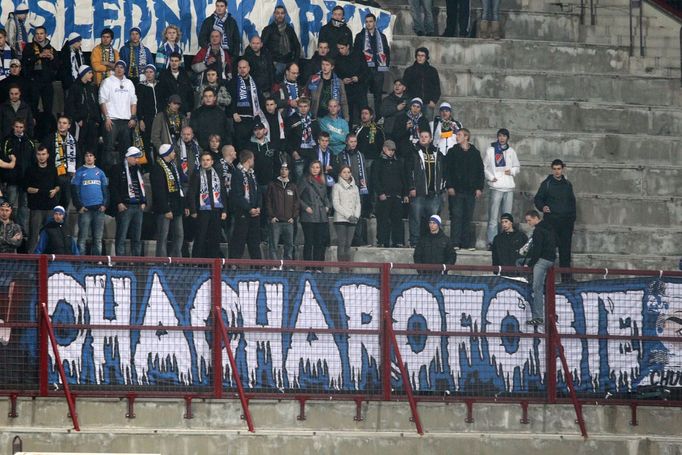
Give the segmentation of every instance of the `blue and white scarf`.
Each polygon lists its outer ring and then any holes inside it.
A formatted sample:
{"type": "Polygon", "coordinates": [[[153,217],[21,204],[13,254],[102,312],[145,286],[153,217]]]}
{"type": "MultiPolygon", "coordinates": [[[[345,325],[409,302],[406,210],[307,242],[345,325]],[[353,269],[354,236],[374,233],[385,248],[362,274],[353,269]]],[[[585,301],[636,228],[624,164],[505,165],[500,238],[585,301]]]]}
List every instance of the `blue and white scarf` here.
{"type": "Polygon", "coordinates": [[[232,173],[235,167],[234,165],[227,162],[224,158],[220,158],[219,162],[223,179],[224,185],[226,189],[227,194],[229,194],[231,190],[232,173]]]}
{"type": "Polygon", "coordinates": [[[367,28],[364,31],[364,39],[363,54],[368,67],[371,68],[377,67],[377,71],[384,72],[388,71],[387,60],[387,56],[383,47],[383,43],[380,32],[375,29],[374,35],[376,46],[376,53],[373,52],[371,44],[371,38],[367,28]]]}
{"type": "Polygon", "coordinates": [[[238,98],[237,103],[237,107],[251,107],[253,112],[253,117],[259,116],[263,117],[258,98],[257,88],[254,80],[252,76],[249,76],[249,88],[247,89],[245,80],[241,76],[237,76],[237,81],[238,87],[237,94],[238,98]],[[251,99],[249,103],[249,95],[251,99]]]}
{"type": "Polygon", "coordinates": [[[494,152],[495,166],[498,167],[506,167],[506,161],[504,156],[504,152],[509,148],[508,143],[503,146],[497,141],[490,144],[494,148],[494,152]]]}
{"type": "Polygon", "coordinates": [[[325,175],[326,181],[326,185],[329,187],[333,187],[335,183],[334,178],[326,173],[326,167],[331,165],[331,149],[329,148],[323,150],[318,145],[318,159],[321,163],[321,172],[325,175]]]}
{"type": "MultiPolygon", "coordinates": [[[[299,88],[297,82],[289,82],[285,77],[284,83],[289,96],[288,100],[297,100],[299,97],[299,88]]],[[[296,109],[290,106],[287,111],[287,117],[291,115],[296,112],[296,109]]]]}
{"type": "Polygon", "coordinates": [[[255,174],[253,169],[248,169],[248,170],[243,167],[242,163],[237,164],[237,168],[242,174],[243,179],[242,183],[244,194],[244,198],[250,205],[251,201],[251,194],[249,180],[249,176],[250,174],[252,179],[255,183],[255,174]]]}
{"type": "Polygon", "coordinates": [[[418,141],[420,132],[419,127],[419,121],[422,116],[421,112],[417,115],[412,114],[411,109],[408,109],[406,114],[408,118],[411,122],[412,126],[410,129],[410,134],[412,142],[418,141]]]}
{"type": "MultiPolygon", "coordinates": [[[[158,70],[164,69],[169,67],[170,61],[170,54],[177,53],[183,55],[182,49],[177,43],[173,44],[166,41],[158,51],[156,55],[156,66],[158,70]]],[[[181,67],[183,64],[181,58],[181,67]]]]}
{"type": "Polygon", "coordinates": [[[200,182],[200,186],[199,190],[200,194],[199,203],[199,210],[211,210],[215,208],[223,209],[223,204],[220,183],[220,179],[215,169],[211,168],[211,188],[209,189],[207,170],[201,167],[199,171],[200,182]]]}
{"type": "Polygon", "coordinates": [[[0,80],[4,79],[10,75],[10,63],[12,59],[12,50],[9,45],[5,44],[5,47],[1,51],[0,59],[2,57],[2,64],[0,67],[0,80]]]}
{"type": "MultiPolygon", "coordinates": [[[[341,102],[340,89],[341,91],[341,80],[336,74],[332,72],[331,94],[331,98],[341,102]]],[[[312,76],[308,86],[309,91],[312,92],[316,91],[323,82],[322,71],[320,71],[312,76]]]]}
{"type": "Polygon", "coordinates": [[[304,149],[312,149],[315,145],[315,141],[313,137],[312,128],[312,117],[309,113],[302,117],[301,118],[301,124],[302,128],[301,141],[300,147],[304,149]]]}
{"type": "Polygon", "coordinates": [[[225,50],[230,50],[229,38],[224,27],[225,23],[229,16],[227,12],[224,17],[225,18],[221,18],[216,14],[214,14],[215,21],[214,22],[213,29],[219,31],[221,34],[221,47],[225,50]]]}
{"type": "Polygon", "coordinates": [[[358,171],[358,178],[356,182],[358,186],[361,195],[365,195],[369,194],[368,189],[364,157],[357,149],[353,155],[350,154],[348,150],[343,150],[341,157],[343,163],[353,168],[352,163],[354,159],[357,161],[358,171]]]}

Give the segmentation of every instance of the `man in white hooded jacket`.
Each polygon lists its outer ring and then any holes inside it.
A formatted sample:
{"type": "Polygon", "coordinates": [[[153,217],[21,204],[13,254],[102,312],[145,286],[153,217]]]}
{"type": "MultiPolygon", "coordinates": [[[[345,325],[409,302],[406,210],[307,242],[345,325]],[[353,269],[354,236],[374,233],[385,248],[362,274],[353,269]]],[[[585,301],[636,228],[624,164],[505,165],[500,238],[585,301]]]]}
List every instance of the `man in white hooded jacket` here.
{"type": "Polygon", "coordinates": [[[487,243],[489,250],[498,231],[498,221],[502,213],[511,213],[513,202],[513,192],[515,188],[514,177],[520,172],[520,164],[515,151],[509,144],[510,133],[505,127],[497,131],[497,141],[492,143],[487,149],[483,160],[485,177],[490,189],[487,232],[487,243]]]}

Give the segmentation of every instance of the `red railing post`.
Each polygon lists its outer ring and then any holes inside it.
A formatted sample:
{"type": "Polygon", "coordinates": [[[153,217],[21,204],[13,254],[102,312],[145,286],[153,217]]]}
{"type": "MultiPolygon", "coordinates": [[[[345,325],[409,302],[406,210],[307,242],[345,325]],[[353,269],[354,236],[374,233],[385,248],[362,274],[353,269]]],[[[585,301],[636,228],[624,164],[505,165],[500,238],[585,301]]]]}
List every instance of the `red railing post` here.
{"type": "Polygon", "coordinates": [[[48,302],[48,265],[47,256],[41,255],[38,260],[38,292],[36,310],[39,323],[39,386],[40,396],[48,396],[48,334],[47,325],[41,309],[41,304],[48,302]]]}
{"type": "MultiPolygon", "coordinates": [[[[223,366],[222,362],[221,333],[219,325],[222,321],[217,317],[213,317],[213,370],[214,394],[215,398],[222,398],[223,394],[223,366]]],[[[216,259],[213,261],[211,281],[212,308],[217,308],[217,312],[221,312],[222,308],[222,279],[221,275],[222,267],[222,259],[216,259]]]]}
{"type": "Polygon", "coordinates": [[[552,404],[556,403],[557,395],[557,388],[556,349],[557,343],[555,338],[557,334],[552,330],[551,317],[556,314],[556,299],[555,276],[555,268],[553,267],[548,270],[545,285],[545,321],[547,321],[545,337],[546,347],[546,376],[547,402],[552,404]]]}
{"type": "Polygon", "coordinates": [[[387,326],[392,323],[390,305],[390,264],[383,264],[381,268],[380,278],[381,294],[381,308],[383,316],[381,326],[382,369],[382,377],[383,399],[387,401],[391,400],[391,371],[392,367],[391,358],[391,340],[390,333],[387,326]]]}

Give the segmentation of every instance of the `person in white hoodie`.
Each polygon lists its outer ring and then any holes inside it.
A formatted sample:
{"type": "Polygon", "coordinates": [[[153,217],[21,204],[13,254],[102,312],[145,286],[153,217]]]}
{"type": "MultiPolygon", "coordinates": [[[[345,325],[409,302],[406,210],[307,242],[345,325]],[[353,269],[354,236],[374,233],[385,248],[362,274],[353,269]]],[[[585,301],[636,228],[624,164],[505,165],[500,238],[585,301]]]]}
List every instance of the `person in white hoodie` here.
{"type": "Polygon", "coordinates": [[[487,231],[487,244],[489,250],[498,231],[498,221],[502,213],[511,213],[513,204],[513,193],[515,186],[514,177],[520,172],[520,164],[515,151],[508,143],[510,136],[508,129],[503,128],[497,131],[497,141],[492,143],[486,151],[484,162],[484,171],[486,180],[490,189],[487,231]]]}
{"type": "Polygon", "coordinates": [[[361,214],[361,203],[359,190],[352,176],[351,169],[349,165],[341,165],[339,172],[338,182],[332,187],[332,203],[335,211],[334,216],[334,223],[337,235],[338,250],[337,255],[338,261],[350,261],[351,257],[350,248],[356,226],[361,214]]]}

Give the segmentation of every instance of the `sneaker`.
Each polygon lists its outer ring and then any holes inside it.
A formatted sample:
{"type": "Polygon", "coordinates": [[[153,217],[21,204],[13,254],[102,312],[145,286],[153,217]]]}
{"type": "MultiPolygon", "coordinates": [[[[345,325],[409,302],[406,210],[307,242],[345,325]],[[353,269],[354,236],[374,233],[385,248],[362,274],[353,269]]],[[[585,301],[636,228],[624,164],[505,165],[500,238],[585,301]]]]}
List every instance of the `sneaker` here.
{"type": "Polygon", "coordinates": [[[456,251],[460,250],[460,247],[456,246],[457,247],[454,247],[455,252],[456,251]]]}
{"type": "Polygon", "coordinates": [[[472,247],[468,248],[468,251],[476,251],[476,248],[475,247],[472,247]]]}
{"type": "Polygon", "coordinates": [[[526,325],[533,326],[537,326],[542,325],[544,324],[544,320],[541,318],[536,318],[526,321],[526,325]]]}

